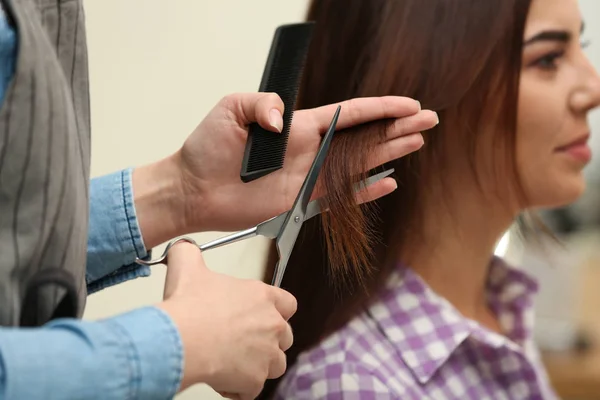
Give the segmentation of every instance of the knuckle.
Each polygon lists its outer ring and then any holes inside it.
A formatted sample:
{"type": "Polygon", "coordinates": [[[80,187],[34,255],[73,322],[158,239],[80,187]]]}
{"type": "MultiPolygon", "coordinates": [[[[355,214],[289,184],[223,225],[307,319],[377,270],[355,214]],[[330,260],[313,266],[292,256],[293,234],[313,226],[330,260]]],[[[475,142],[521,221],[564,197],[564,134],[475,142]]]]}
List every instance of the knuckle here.
{"type": "Polygon", "coordinates": [[[278,349],[274,359],[274,361],[271,365],[271,369],[269,372],[268,378],[272,379],[276,379],[280,377],[285,373],[287,366],[287,362],[286,357],[284,353],[278,349]]]}
{"type": "Polygon", "coordinates": [[[292,343],[293,345],[294,337],[293,329],[291,325],[292,324],[287,323],[286,330],[286,338],[287,338],[289,342],[289,346],[291,347],[292,343]]]}
{"type": "Polygon", "coordinates": [[[270,92],[265,95],[265,98],[270,102],[276,103],[280,103],[282,106],[283,104],[283,102],[281,98],[277,93],[273,92],[270,92]]]}
{"type": "Polygon", "coordinates": [[[273,329],[278,336],[280,336],[287,331],[288,323],[281,318],[277,318],[273,326],[273,329]]]}
{"type": "Polygon", "coordinates": [[[273,302],[274,298],[273,292],[270,287],[260,282],[257,282],[256,285],[255,289],[254,289],[258,296],[258,297],[261,301],[272,302],[273,302]]]}
{"type": "Polygon", "coordinates": [[[268,287],[260,281],[256,281],[252,280],[253,281],[248,281],[244,282],[246,289],[250,293],[252,294],[254,298],[260,301],[267,299],[269,295],[268,292],[268,287]]]}
{"type": "Polygon", "coordinates": [[[221,98],[220,103],[223,104],[227,105],[235,102],[239,97],[240,96],[239,93],[230,93],[221,98]]]}
{"type": "Polygon", "coordinates": [[[278,363],[281,355],[283,351],[279,348],[279,344],[275,343],[270,346],[270,355],[271,363],[276,362],[274,363],[278,363]]]}
{"type": "Polygon", "coordinates": [[[387,99],[381,98],[379,100],[379,105],[381,116],[384,117],[388,116],[389,109],[386,100],[387,99]]]}
{"type": "Polygon", "coordinates": [[[290,292],[289,294],[289,301],[291,306],[291,310],[293,314],[294,313],[297,311],[298,307],[298,302],[295,296],[293,296],[290,292]]]}
{"type": "Polygon", "coordinates": [[[228,111],[234,113],[236,116],[240,111],[241,97],[242,95],[238,93],[233,93],[225,95],[218,103],[218,107],[223,108],[228,111]]]}
{"type": "Polygon", "coordinates": [[[393,125],[393,129],[397,132],[401,134],[405,134],[407,130],[407,118],[409,117],[404,117],[396,120],[393,125]]]}
{"type": "Polygon", "coordinates": [[[291,306],[297,306],[297,301],[294,295],[288,291],[280,288],[272,288],[273,290],[273,294],[281,299],[287,303],[291,306]]]}
{"type": "Polygon", "coordinates": [[[346,108],[345,108],[351,122],[353,126],[354,125],[360,120],[361,116],[360,108],[357,99],[350,99],[352,100],[348,100],[348,102],[346,108]]]}

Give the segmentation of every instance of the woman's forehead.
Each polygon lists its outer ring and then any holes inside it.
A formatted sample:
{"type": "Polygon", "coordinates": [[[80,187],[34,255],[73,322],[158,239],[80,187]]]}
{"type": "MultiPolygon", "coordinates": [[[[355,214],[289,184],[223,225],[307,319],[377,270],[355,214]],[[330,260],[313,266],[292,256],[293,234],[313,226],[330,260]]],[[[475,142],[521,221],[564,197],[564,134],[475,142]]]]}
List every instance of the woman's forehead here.
{"type": "Polygon", "coordinates": [[[544,30],[558,30],[570,32],[574,34],[578,34],[581,28],[582,20],[578,0],[532,0],[525,31],[525,39],[535,35],[544,30]]]}

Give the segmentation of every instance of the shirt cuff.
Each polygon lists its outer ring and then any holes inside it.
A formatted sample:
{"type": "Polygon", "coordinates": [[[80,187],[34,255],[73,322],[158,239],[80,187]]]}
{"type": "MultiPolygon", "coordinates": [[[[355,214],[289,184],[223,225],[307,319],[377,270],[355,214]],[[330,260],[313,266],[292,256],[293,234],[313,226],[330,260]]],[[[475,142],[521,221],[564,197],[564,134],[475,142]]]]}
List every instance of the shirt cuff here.
{"type": "Polygon", "coordinates": [[[0,369],[4,372],[0,392],[0,397],[37,400],[51,397],[58,400],[67,399],[104,399],[161,400],[172,399],[178,391],[183,374],[183,348],[179,334],[174,324],[167,314],[155,307],[145,307],[119,316],[95,322],[66,319],[55,320],[40,328],[3,329],[0,333],[0,369]]]}
{"type": "Polygon", "coordinates": [[[135,278],[150,275],[150,267],[135,264],[135,258],[148,259],[152,253],[146,250],[138,223],[135,207],[132,184],[132,169],[127,169],[92,179],[90,187],[90,214],[87,261],[86,281],[88,285],[88,294],[135,278]]]}
{"type": "Polygon", "coordinates": [[[156,398],[172,399],[178,391],[183,374],[183,347],[179,333],[171,319],[165,312],[155,307],[148,307],[142,310],[138,310],[110,319],[111,323],[118,328],[115,332],[120,331],[128,341],[130,371],[132,375],[131,381],[137,383],[137,394],[132,397],[137,399],[156,398]]]}

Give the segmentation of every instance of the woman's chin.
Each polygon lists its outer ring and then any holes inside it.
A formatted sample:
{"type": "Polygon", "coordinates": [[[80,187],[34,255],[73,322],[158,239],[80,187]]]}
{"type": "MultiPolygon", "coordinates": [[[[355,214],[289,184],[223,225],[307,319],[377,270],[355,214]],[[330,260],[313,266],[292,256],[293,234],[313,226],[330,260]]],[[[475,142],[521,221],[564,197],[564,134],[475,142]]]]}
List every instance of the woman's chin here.
{"type": "Polygon", "coordinates": [[[541,195],[540,191],[535,195],[537,206],[541,208],[558,208],[567,206],[575,202],[584,194],[586,187],[586,181],[581,172],[576,176],[571,176],[567,179],[562,179],[552,187],[545,191],[541,191],[545,195],[541,195]]]}

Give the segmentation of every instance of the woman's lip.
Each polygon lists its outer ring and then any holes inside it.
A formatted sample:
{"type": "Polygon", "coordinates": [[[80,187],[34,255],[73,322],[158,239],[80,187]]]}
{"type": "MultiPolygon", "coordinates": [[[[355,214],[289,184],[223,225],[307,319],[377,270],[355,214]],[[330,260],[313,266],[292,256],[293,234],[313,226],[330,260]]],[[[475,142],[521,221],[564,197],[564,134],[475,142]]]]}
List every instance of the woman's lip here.
{"type": "Polygon", "coordinates": [[[558,148],[557,151],[567,151],[569,148],[583,145],[587,145],[590,136],[589,134],[585,134],[577,139],[565,145],[558,148]]]}
{"type": "Polygon", "coordinates": [[[565,154],[572,158],[581,163],[586,164],[591,160],[592,156],[591,148],[589,147],[588,142],[590,135],[586,134],[573,141],[567,145],[558,148],[557,151],[558,152],[565,154]]]}
{"type": "Polygon", "coordinates": [[[561,148],[560,152],[580,162],[585,164],[589,162],[592,158],[592,154],[591,149],[586,142],[581,143],[573,144],[567,147],[561,148]]]}

